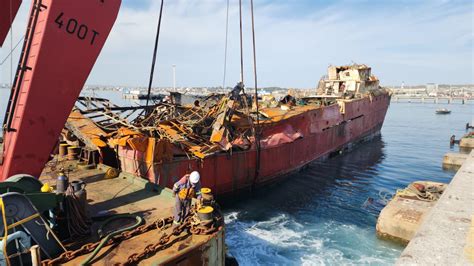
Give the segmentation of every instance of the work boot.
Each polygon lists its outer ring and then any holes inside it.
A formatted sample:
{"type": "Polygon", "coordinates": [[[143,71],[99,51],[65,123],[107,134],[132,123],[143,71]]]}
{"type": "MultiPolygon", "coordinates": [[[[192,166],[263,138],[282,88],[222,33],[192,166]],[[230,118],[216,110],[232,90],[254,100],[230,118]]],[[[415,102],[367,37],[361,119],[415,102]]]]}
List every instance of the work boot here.
{"type": "Polygon", "coordinates": [[[181,223],[176,221],[173,221],[172,229],[174,230],[176,228],[181,225],[181,223]]]}

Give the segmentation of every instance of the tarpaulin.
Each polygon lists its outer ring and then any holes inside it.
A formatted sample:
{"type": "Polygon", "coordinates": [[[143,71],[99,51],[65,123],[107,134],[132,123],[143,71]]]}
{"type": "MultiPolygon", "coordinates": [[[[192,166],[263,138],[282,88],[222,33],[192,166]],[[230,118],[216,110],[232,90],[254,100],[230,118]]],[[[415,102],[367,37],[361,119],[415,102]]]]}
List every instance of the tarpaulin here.
{"type": "Polygon", "coordinates": [[[278,132],[271,135],[266,138],[261,140],[260,143],[261,148],[269,148],[277,146],[285,143],[289,143],[299,138],[301,138],[304,136],[299,132],[295,131],[291,125],[287,125],[281,132],[278,132]]]}

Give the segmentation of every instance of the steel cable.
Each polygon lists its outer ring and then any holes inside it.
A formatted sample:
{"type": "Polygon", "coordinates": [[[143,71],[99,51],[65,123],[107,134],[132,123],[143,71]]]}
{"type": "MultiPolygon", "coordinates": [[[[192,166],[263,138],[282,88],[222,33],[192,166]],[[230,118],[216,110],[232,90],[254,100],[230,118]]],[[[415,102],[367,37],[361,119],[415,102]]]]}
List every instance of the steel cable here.
{"type": "Polygon", "coordinates": [[[227,5],[226,18],[226,22],[225,41],[225,45],[224,62],[223,81],[223,89],[225,89],[226,77],[226,72],[227,58],[228,40],[228,31],[229,13],[229,6],[230,0],[227,0],[227,5]]]}
{"type": "MultiPolygon", "coordinates": [[[[12,12],[13,5],[12,0],[10,0],[10,54],[14,53],[13,52],[13,10],[12,12]]],[[[11,56],[10,59],[10,88],[13,84],[13,56],[11,56]]]]}
{"type": "Polygon", "coordinates": [[[147,107],[150,99],[150,97],[151,89],[153,81],[153,78],[155,66],[156,61],[158,44],[160,32],[162,15],[164,0],[161,0],[160,10],[159,15],[157,29],[155,40],[155,42],[153,56],[151,68],[149,83],[147,95],[146,105],[147,107]]]}
{"type": "Polygon", "coordinates": [[[13,48],[14,49],[11,49],[10,53],[4,57],[4,59],[0,62],[0,66],[4,64],[8,58],[12,56],[13,53],[21,42],[22,42],[24,38],[24,34],[17,43],[13,48]]]}
{"type": "Polygon", "coordinates": [[[257,73],[256,50],[255,30],[254,15],[254,9],[253,0],[250,0],[251,8],[252,35],[253,53],[253,61],[254,79],[254,83],[255,89],[254,87],[255,98],[256,114],[257,128],[255,131],[256,153],[256,164],[254,181],[253,182],[252,187],[254,187],[256,182],[259,175],[260,161],[260,155],[261,151],[260,150],[259,127],[259,107],[258,100],[257,77],[257,73]]]}
{"type": "Polygon", "coordinates": [[[240,59],[241,77],[240,75],[242,84],[244,83],[243,63],[243,40],[242,23],[242,0],[239,0],[239,9],[240,27],[240,59]]]}

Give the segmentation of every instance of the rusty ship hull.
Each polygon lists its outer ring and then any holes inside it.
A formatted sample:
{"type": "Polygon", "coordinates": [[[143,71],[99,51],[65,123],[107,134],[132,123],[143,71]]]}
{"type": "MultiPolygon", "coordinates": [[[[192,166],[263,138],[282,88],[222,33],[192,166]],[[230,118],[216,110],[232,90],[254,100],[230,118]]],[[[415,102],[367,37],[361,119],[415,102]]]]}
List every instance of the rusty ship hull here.
{"type": "Polygon", "coordinates": [[[291,138],[284,143],[273,145],[261,145],[259,157],[255,148],[249,150],[230,153],[219,153],[200,160],[196,159],[177,159],[170,162],[150,162],[145,159],[146,155],[129,147],[119,147],[118,152],[122,170],[146,178],[151,182],[167,187],[171,187],[178,177],[182,176],[191,169],[198,169],[203,177],[203,185],[212,189],[215,194],[222,197],[232,195],[274,182],[306,165],[312,161],[323,158],[334,152],[338,151],[380,133],[390,101],[390,95],[387,91],[376,95],[368,95],[359,99],[341,100],[329,106],[303,106],[284,111],[279,108],[269,108],[261,110],[270,114],[271,120],[261,122],[263,140],[270,138],[276,134],[285,134],[291,138]]]}

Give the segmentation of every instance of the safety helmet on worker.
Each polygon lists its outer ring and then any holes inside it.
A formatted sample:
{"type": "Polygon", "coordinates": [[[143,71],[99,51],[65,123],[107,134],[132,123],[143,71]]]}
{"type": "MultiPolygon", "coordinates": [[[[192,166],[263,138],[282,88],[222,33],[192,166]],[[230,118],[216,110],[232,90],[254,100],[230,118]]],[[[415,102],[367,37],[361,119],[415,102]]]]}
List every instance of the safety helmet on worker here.
{"type": "Polygon", "coordinates": [[[190,175],[190,181],[193,185],[194,184],[198,183],[200,179],[200,175],[199,172],[195,171],[193,171],[190,175]]]}

